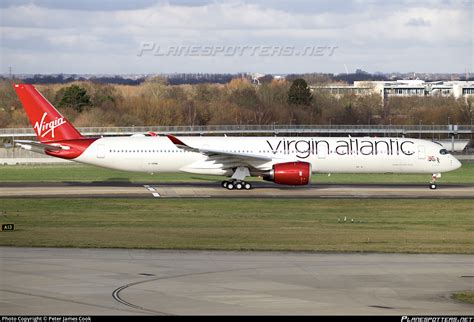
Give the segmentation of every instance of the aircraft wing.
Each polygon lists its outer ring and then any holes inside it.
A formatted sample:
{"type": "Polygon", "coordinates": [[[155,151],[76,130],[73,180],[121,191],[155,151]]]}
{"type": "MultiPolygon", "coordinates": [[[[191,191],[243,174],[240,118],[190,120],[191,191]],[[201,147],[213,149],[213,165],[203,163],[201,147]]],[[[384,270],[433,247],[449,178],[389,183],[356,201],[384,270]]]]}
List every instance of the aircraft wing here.
{"type": "Polygon", "coordinates": [[[273,160],[273,158],[266,156],[257,155],[248,153],[237,153],[224,151],[220,150],[210,149],[205,149],[192,147],[186,144],[179,139],[172,135],[166,135],[177,147],[187,151],[200,153],[209,157],[215,160],[224,161],[224,160],[230,163],[235,163],[237,164],[242,163],[246,164],[248,162],[254,161],[268,162],[273,160]]]}
{"type": "Polygon", "coordinates": [[[71,147],[57,144],[47,144],[35,141],[25,140],[15,140],[14,143],[22,148],[26,150],[41,150],[55,152],[62,150],[69,150],[70,148],[71,147]]]}

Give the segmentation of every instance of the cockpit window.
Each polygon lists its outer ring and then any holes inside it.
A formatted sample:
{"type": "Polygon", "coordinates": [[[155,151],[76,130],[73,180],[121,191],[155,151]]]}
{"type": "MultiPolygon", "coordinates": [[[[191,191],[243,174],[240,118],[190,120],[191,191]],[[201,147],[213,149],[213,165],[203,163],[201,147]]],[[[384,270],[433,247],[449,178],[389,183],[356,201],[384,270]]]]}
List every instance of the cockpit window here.
{"type": "Polygon", "coordinates": [[[450,153],[446,150],[446,149],[442,149],[438,152],[442,155],[445,155],[450,153]]]}

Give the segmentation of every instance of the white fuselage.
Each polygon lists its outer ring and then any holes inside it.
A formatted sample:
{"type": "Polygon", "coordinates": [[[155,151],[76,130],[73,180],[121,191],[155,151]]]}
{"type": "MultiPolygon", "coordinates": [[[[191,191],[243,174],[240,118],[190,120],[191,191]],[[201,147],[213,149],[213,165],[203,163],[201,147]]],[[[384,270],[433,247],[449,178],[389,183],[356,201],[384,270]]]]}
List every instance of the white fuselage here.
{"type": "MultiPolygon", "coordinates": [[[[209,149],[242,155],[264,156],[272,159],[268,161],[257,160],[253,161],[246,160],[251,169],[262,171],[270,170],[274,164],[291,161],[302,161],[310,163],[313,173],[437,173],[455,170],[461,166],[460,162],[450,154],[442,153],[443,147],[436,143],[424,140],[407,138],[329,137],[181,137],[187,145],[200,149],[209,149]]],[[[224,158],[213,158],[198,152],[189,152],[174,145],[167,137],[147,136],[134,136],[130,137],[106,137],[97,139],[74,161],[119,170],[154,173],[180,171],[203,174],[224,175],[232,175],[232,165],[227,164],[224,158]]],[[[236,163],[235,167],[241,165],[236,163]]]]}

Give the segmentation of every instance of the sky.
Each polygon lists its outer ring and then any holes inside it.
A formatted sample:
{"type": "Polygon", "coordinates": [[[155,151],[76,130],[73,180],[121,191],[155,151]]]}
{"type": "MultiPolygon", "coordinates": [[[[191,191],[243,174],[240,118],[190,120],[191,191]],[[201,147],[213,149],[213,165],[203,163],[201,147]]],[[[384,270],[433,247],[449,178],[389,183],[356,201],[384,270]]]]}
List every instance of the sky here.
{"type": "Polygon", "coordinates": [[[0,0],[0,74],[8,73],[10,66],[16,74],[52,74],[56,73],[99,74],[209,73],[237,73],[241,72],[281,74],[318,72],[327,73],[346,73],[360,69],[370,72],[406,72],[455,73],[474,72],[474,0],[435,0],[431,1],[385,0],[315,0],[311,1],[291,0],[233,0],[229,1],[191,0],[0,0]]]}

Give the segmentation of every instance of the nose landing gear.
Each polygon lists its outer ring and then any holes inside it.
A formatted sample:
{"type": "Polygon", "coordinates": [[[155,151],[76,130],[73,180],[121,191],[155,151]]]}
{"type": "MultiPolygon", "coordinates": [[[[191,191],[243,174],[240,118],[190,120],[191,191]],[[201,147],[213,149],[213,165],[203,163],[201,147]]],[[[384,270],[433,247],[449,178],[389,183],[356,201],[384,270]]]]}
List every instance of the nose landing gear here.
{"type": "Polygon", "coordinates": [[[432,180],[430,181],[429,188],[432,190],[438,189],[437,188],[436,180],[440,178],[441,178],[441,174],[439,173],[435,174],[432,175],[432,180]]]}

